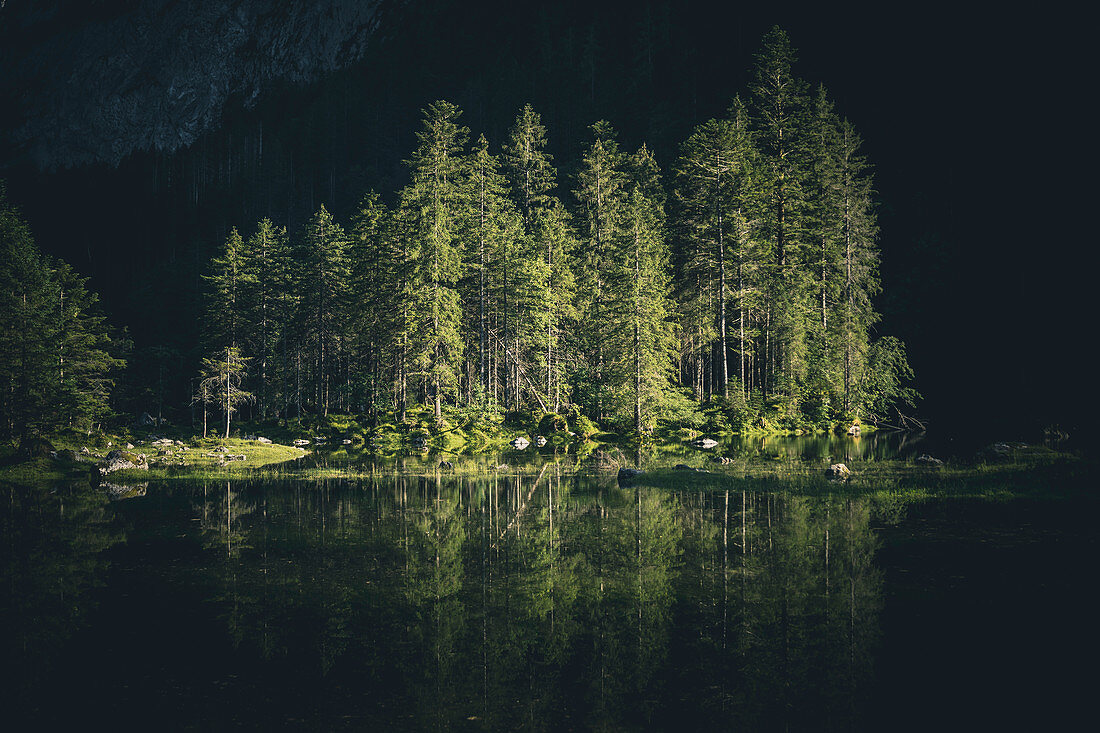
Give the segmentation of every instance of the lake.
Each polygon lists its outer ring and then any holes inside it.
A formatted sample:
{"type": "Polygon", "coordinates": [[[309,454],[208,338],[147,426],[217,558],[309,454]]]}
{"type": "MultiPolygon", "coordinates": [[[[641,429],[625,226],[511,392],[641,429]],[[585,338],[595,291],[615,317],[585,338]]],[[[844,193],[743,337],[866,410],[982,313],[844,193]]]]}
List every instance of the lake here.
{"type": "Polygon", "coordinates": [[[2,605],[5,715],[21,730],[106,724],[124,729],[570,730],[971,730],[1060,728],[1086,709],[1088,678],[1079,669],[1094,658],[1095,502],[1090,499],[908,499],[886,493],[799,496],[796,491],[622,488],[611,475],[578,475],[565,463],[546,462],[521,473],[400,475],[382,469],[374,478],[319,481],[153,482],[116,501],[85,487],[3,487],[2,605]]]}

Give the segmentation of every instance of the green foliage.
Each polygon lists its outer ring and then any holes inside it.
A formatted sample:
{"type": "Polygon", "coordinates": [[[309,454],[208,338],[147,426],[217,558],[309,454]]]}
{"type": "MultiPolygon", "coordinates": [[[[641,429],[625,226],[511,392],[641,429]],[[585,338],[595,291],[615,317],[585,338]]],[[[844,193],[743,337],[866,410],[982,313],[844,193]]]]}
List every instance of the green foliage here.
{"type": "Polygon", "coordinates": [[[681,146],[668,188],[648,147],[626,154],[607,121],[596,122],[574,176],[573,204],[562,203],[541,117],[529,104],[520,110],[498,154],[483,134],[469,149],[459,107],[442,100],[428,105],[408,165],[410,178],[391,207],[372,191],[353,210],[348,234],[323,206],[294,239],[265,219],[245,243],[234,229],[213,260],[207,280],[207,347],[237,346],[252,362],[241,389],[257,395],[252,417],[306,420],[333,411],[362,414],[372,428],[386,420],[431,426],[439,434],[470,430],[491,438],[500,410],[523,419],[511,428],[535,431],[543,414],[560,414],[576,429],[581,418],[636,435],[674,426],[723,432],[814,431],[915,398],[901,342],[868,338],[878,318],[872,303],[880,288],[872,175],[853,126],[839,115],[823,87],[811,94],[795,72],[795,54],[785,33],[776,27],[765,36],[745,103],[737,96],[724,117],[700,123],[681,146]]]}
{"type": "Polygon", "coordinates": [[[62,260],[55,261],[40,254],[28,227],[17,210],[9,204],[4,187],[0,183],[0,373],[4,382],[0,391],[0,437],[6,439],[53,432],[68,427],[85,427],[109,417],[109,401],[116,375],[123,366],[124,340],[113,336],[98,303],[98,296],[87,288],[87,281],[62,260]]]}

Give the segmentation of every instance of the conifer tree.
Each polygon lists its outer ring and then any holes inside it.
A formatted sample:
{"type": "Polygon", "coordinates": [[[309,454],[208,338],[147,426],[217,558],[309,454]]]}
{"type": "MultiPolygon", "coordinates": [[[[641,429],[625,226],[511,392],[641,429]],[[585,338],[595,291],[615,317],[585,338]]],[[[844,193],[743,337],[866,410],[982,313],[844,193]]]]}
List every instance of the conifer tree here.
{"type": "Polygon", "coordinates": [[[545,150],[547,141],[545,128],[541,123],[540,117],[528,103],[518,115],[509,133],[508,143],[503,146],[503,159],[517,204],[523,217],[525,227],[530,231],[536,210],[548,205],[551,191],[556,183],[556,172],[551,164],[552,158],[545,150]]]}
{"type": "MultiPolygon", "coordinates": [[[[839,128],[837,200],[840,222],[840,245],[843,249],[841,260],[843,282],[840,312],[834,320],[840,330],[839,336],[843,350],[843,401],[845,416],[853,409],[856,375],[862,373],[867,359],[869,332],[878,319],[871,300],[881,289],[878,269],[879,257],[876,241],[878,230],[874,208],[870,168],[860,151],[862,141],[849,121],[842,120],[839,128]]],[[[911,370],[898,369],[903,376],[911,377],[911,370]]],[[[904,344],[898,341],[898,348],[889,350],[904,352],[904,344]]],[[[890,363],[900,363],[901,359],[895,359],[890,363]]]]}
{"type": "Polygon", "coordinates": [[[399,324],[403,259],[393,227],[392,215],[377,193],[370,191],[362,198],[353,216],[351,256],[352,308],[349,315],[353,344],[353,363],[358,365],[360,399],[372,421],[376,421],[382,398],[382,388],[390,361],[388,357],[396,342],[399,324]]]}
{"type": "Polygon", "coordinates": [[[568,325],[575,323],[577,314],[575,303],[576,286],[571,257],[577,246],[571,220],[568,213],[556,198],[536,212],[531,235],[537,247],[539,257],[544,257],[545,266],[542,270],[543,280],[536,284],[541,291],[538,306],[545,321],[545,334],[541,330],[535,344],[545,374],[546,404],[556,412],[561,408],[565,375],[565,354],[563,334],[568,325]]]}
{"type": "Polygon", "coordinates": [[[115,373],[124,366],[119,340],[113,338],[98,304],[98,296],[87,288],[87,281],[63,261],[52,261],[40,253],[31,233],[18,211],[7,201],[5,188],[0,182],[0,376],[0,437],[7,439],[46,433],[63,427],[88,425],[107,417],[115,373]]]}
{"type": "Polygon", "coordinates": [[[805,378],[806,354],[806,320],[812,312],[809,300],[811,277],[805,266],[804,233],[806,164],[805,145],[805,117],[806,99],[803,82],[792,74],[795,56],[786,33],[776,26],[765,35],[757,61],[753,92],[756,117],[756,134],[767,174],[764,179],[767,208],[763,221],[765,238],[773,250],[766,325],[772,374],[770,380],[786,399],[790,410],[796,410],[805,378]]]}
{"type": "Polygon", "coordinates": [[[219,252],[211,261],[209,274],[205,276],[208,289],[206,301],[206,338],[208,345],[221,344],[238,346],[244,330],[243,319],[245,314],[244,295],[250,275],[245,265],[246,253],[244,243],[235,226],[230,232],[219,252]]]}
{"type": "Polygon", "coordinates": [[[111,337],[105,316],[98,307],[98,295],[87,289],[87,279],[79,275],[65,261],[56,261],[53,266],[51,295],[56,303],[56,319],[50,334],[57,355],[55,396],[48,410],[55,427],[72,426],[83,420],[102,421],[109,413],[109,399],[115,383],[114,375],[126,363],[117,356],[118,346],[111,337]]]}
{"type": "Polygon", "coordinates": [[[277,226],[267,217],[257,223],[255,232],[248,240],[244,258],[244,287],[245,315],[243,320],[247,329],[246,347],[255,361],[255,373],[257,413],[265,419],[271,409],[273,373],[277,361],[278,345],[290,317],[284,301],[291,284],[289,280],[290,255],[286,229],[277,226]]]}
{"type": "Polygon", "coordinates": [[[471,341],[476,339],[477,379],[479,390],[486,398],[496,397],[496,373],[501,372],[504,402],[508,403],[514,386],[515,356],[507,349],[513,342],[516,300],[513,292],[515,284],[516,240],[523,236],[518,214],[507,196],[507,181],[500,171],[498,159],[489,152],[489,145],[484,136],[480,136],[470,157],[466,189],[464,237],[467,242],[465,299],[469,315],[467,319],[471,341]]]}
{"type": "Polygon", "coordinates": [[[649,150],[644,146],[629,159],[630,176],[623,220],[624,251],[628,256],[628,266],[632,269],[626,316],[631,322],[632,383],[633,423],[635,431],[639,433],[653,426],[658,406],[663,403],[671,389],[677,347],[672,321],[674,307],[669,298],[670,283],[669,258],[664,226],[664,196],[660,181],[658,167],[649,150]]]}
{"type": "Polygon", "coordinates": [[[214,351],[204,359],[201,366],[199,388],[196,397],[203,405],[203,438],[207,436],[207,412],[211,409],[222,412],[225,419],[225,438],[229,438],[230,432],[231,418],[241,405],[251,402],[253,398],[252,394],[243,390],[242,385],[246,374],[247,358],[242,356],[239,347],[228,346],[221,350],[214,351]]]}
{"type": "Polygon", "coordinates": [[[574,336],[577,352],[576,385],[586,406],[597,419],[602,419],[609,406],[609,385],[614,383],[611,373],[624,324],[613,320],[630,271],[625,266],[621,246],[624,187],[626,183],[622,168],[622,157],[612,127],[604,120],[591,126],[594,140],[584,156],[577,180],[578,186],[574,193],[579,205],[579,249],[574,259],[579,295],[579,323],[574,336]]]}
{"type": "Polygon", "coordinates": [[[315,350],[312,356],[315,404],[322,414],[328,415],[335,373],[339,364],[340,350],[343,345],[343,319],[347,306],[347,290],[349,275],[348,239],[342,227],[334,221],[323,204],[307,225],[301,259],[302,295],[302,309],[307,332],[315,350]]]}
{"type": "Polygon", "coordinates": [[[403,193],[402,204],[408,216],[410,293],[412,297],[409,342],[409,364],[431,389],[436,420],[441,420],[443,390],[456,388],[463,347],[461,336],[461,306],[457,287],[462,263],[460,243],[456,238],[462,209],[465,205],[461,183],[468,130],[457,122],[461,112],[454,104],[438,100],[424,110],[423,128],[417,135],[419,145],[409,162],[413,180],[403,193]]]}
{"type": "Polygon", "coordinates": [[[53,360],[49,343],[44,336],[53,330],[48,326],[50,270],[39,252],[29,229],[17,211],[8,203],[5,190],[0,186],[0,371],[3,381],[0,405],[4,420],[2,428],[5,438],[23,437],[43,431],[44,408],[50,391],[51,364],[53,360]]]}

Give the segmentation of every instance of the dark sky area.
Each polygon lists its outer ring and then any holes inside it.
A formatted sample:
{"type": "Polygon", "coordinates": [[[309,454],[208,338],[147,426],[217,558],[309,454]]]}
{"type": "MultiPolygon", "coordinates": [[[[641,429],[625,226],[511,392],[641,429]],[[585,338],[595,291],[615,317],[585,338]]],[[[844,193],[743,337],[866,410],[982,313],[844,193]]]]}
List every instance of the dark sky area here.
{"type": "Polygon", "coordinates": [[[1083,112],[1090,93],[1076,78],[1086,68],[1083,20],[1048,9],[1018,12],[969,10],[961,3],[851,6],[686,2],[459,3],[442,0],[366,3],[332,0],[313,3],[144,0],[40,3],[6,0],[0,16],[0,172],[45,251],[64,257],[92,278],[116,322],[129,327],[139,348],[194,338],[197,273],[233,224],[247,230],[263,215],[293,228],[322,203],[342,217],[370,186],[388,195],[403,183],[401,160],[411,152],[420,108],[440,97],[459,103],[472,132],[498,145],[520,105],[530,100],[543,115],[566,190],[588,123],[607,117],[630,148],[646,141],[666,169],[693,125],[723,113],[735,93],[745,93],[758,40],[775,23],[786,30],[800,55],[799,76],[828,88],[840,113],[855,122],[877,172],[883,261],[882,332],[905,339],[925,400],[918,411],[946,433],[980,429],[1033,439],[1047,422],[1078,430],[1092,404],[1084,358],[1092,349],[1091,253],[1096,239],[1081,224],[1092,195],[1080,171],[1091,165],[1091,124],[1083,112]]]}

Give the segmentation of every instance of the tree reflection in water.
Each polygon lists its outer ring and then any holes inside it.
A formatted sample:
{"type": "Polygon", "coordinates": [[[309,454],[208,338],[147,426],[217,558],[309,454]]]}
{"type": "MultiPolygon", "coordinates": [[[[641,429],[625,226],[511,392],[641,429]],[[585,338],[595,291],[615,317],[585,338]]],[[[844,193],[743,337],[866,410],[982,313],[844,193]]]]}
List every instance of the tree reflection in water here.
{"type": "Polygon", "coordinates": [[[402,728],[449,727],[468,720],[490,729],[709,725],[757,728],[849,728],[858,722],[870,687],[883,577],[875,567],[871,500],[842,497],[793,497],[765,493],[628,489],[566,474],[551,464],[537,476],[391,476],[357,482],[211,485],[189,489],[207,550],[207,584],[235,645],[234,653],[299,675],[327,681],[316,712],[402,728]]]}

